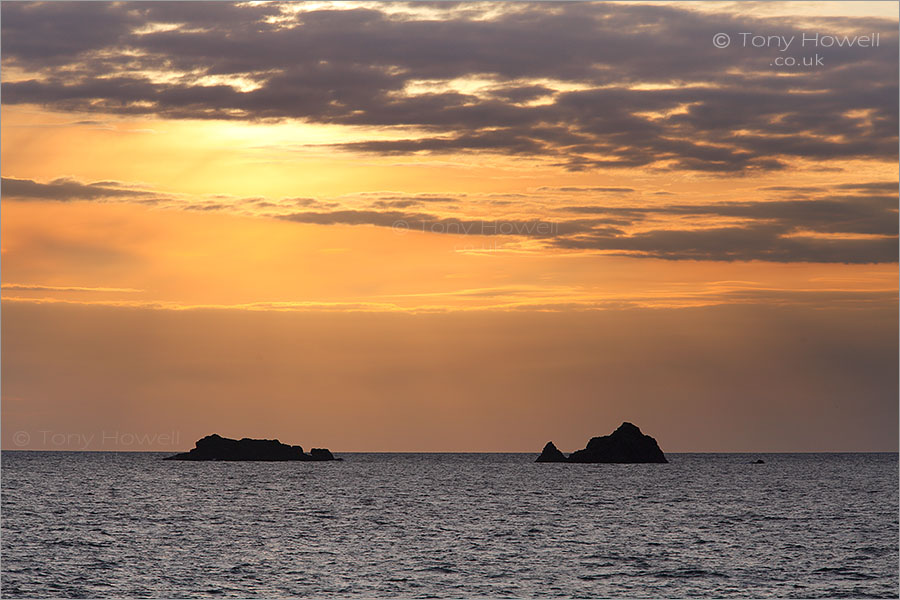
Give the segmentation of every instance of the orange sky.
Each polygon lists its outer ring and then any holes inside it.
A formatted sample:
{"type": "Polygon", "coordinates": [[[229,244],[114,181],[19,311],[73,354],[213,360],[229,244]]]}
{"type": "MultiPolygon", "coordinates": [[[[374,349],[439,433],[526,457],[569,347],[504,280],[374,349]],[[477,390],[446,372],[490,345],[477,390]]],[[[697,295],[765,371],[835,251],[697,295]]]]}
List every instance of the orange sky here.
{"type": "Polygon", "coordinates": [[[537,451],[549,438],[568,451],[630,419],[672,451],[897,450],[897,3],[829,3],[828,10],[797,2],[757,7],[689,4],[515,4],[409,7],[402,4],[218,5],[197,10],[192,4],[3,5],[2,205],[3,449],[182,450],[207,433],[262,436],[342,451],[537,451]],[[845,35],[881,32],[881,47],[792,49],[825,56],[825,68],[787,71],[770,66],[779,48],[739,48],[742,30],[788,36],[815,31],[845,35]],[[143,435],[140,445],[102,439],[105,431],[143,435]],[[732,35],[732,47],[717,50],[709,40],[719,31],[732,35]]]}

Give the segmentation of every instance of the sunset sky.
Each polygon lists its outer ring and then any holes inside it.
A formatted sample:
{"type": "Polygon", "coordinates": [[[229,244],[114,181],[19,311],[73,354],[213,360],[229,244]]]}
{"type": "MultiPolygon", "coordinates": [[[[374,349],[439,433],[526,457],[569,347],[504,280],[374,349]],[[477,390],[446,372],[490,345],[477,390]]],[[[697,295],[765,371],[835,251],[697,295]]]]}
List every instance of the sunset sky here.
{"type": "Polygon", "coordinates": [[[3,449],[184,450],[207,433],[268,438],[340,451],[537,451],[550,439],[567,452],[629,420],[657,438],[664,451],[897,451],[898,434],[898,3],[890,2],[550,3],[4,3],[2,13],[2,439],[3,449]],[[724,49],[712,41],[721,32],[731,37],[724,49]]]}

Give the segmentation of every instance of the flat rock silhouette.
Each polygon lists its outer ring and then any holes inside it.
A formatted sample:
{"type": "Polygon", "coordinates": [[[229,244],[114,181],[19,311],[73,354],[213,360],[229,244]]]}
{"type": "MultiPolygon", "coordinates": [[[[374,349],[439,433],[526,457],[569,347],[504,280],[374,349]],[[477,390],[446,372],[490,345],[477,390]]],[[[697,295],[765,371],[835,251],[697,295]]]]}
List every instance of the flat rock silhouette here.
{"type": "Polygon", "coordinates": [[[592,438],[584,449],[573,452],[567,457],[554,446],[553,442],[548,442],[543,451],[536,462],[602,463],[667,463],[667,460],[653,437],[643,434],[638,427],[628,422],[625,422],[610,435],[592,438]]]}
{"type": "Polygon", "coordinates": [[[337,460],[328,449],[313,448],[310,454],[305,453],[301,446],[283,444],[276,439],[272,440],[243,438],[239,440],[221,437],[217,434],[212,434],[197,441],[194,448],[188,452],[166,457],[165,460],[206,461],[326,461],[337,460]]]}

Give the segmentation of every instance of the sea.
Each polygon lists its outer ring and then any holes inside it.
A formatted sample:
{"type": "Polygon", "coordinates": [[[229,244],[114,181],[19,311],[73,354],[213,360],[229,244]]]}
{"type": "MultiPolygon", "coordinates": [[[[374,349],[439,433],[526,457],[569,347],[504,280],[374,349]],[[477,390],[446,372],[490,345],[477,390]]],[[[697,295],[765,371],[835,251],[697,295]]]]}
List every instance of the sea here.
{"type": "Polygon", "coordinates": [[[341,454],[343,462],[240,463],[163,461],[158,453],[3,451],[2,456],[2,598],[284,598],[288,597],[395,598],[668,598],[673,597],[898,598],[898,454],[668,454],[669,464],[535,464],[536,454],[341,454]]]}

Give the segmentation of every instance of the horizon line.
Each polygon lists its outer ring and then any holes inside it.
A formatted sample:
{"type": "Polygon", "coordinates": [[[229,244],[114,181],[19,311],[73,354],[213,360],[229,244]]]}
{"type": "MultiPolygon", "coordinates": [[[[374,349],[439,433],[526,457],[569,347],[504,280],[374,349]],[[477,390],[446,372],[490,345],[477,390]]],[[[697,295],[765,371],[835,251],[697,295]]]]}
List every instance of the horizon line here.
{"type": "MultiPolygon", "coordinates": [[[[675,451],[663,452],[667,455],[698,454],[900,454],[900,450],[808,450],[786,451],[756,450],[737,450],[733,451],[675,451]]],[[[448,450],[426,451],[389,451],[367,450],[354,450],[352,451],[341,451],[340,454],[527,454],[540,455],[540,451],[454,451],[448,450]]],[[[155,454],[178,453],[178,450],[101,450],[85,449],[81,450],[67,449],[40,449],[14,448],[12,449],[0,449],[0,453],[5,452],[54,452],[77,453],[110,453],[155,454]]],[[[213,461],[217,462],[248,462],[246,461],[213,461]]],[[[292,462],[290,461],[260,461],[264,462],[292,462]]]]}

